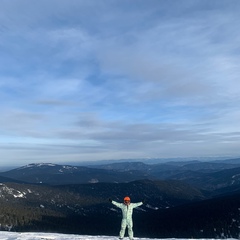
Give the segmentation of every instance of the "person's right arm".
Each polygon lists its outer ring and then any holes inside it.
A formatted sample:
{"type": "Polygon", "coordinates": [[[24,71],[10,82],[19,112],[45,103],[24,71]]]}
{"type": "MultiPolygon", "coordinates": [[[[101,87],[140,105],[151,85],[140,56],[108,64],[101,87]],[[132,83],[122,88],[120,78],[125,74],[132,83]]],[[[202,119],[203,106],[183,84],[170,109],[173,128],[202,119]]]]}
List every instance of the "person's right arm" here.
{"type": "Polygon", "coordinates": [[[117,202],[112,200],[112,204],[120,208],[122,207],[122,203],[117,202]]]}

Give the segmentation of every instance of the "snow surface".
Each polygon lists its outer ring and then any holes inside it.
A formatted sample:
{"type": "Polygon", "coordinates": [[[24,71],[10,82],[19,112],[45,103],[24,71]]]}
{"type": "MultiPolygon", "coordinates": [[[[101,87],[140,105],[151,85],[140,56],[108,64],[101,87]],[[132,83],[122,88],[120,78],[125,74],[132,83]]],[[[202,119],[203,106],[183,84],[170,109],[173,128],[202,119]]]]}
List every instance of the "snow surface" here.
{"type": "MultiPolygon", "coordinates": [[[[0,231],[0,239],[3,240],[119,240],[119,238],[115,236],[99,236],[81,235],[67,234],[47,233],[32,233],[30,232],[26,233],[22,233],[8,232],[0,231]]],[[[161,240],[158,238],[134,238],[134,240],[152,240],[150,239],[161,240]]],[[[124,240],[128,240],[130,238],[126,237],[125,236],[124,240]]],[[[174,240],[174,238],[170,238],[167,240],[174,240]]],[[[187,240],[185,239],[177,239],[180,240],[187,240]]],[[[232,239],[228,238],[228,240],[232,239]]]]}

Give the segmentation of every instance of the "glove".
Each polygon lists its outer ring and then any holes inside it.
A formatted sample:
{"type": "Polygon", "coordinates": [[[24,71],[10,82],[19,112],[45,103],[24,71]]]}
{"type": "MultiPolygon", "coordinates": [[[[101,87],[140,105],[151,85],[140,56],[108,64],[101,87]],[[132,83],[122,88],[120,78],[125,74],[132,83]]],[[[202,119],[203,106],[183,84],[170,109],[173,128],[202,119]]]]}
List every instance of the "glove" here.
{"type": "Polygon", "coordinates": [[[109,197],[109,202],[111,202],[112,204],[112,199],[110,198],[109,197]]]}

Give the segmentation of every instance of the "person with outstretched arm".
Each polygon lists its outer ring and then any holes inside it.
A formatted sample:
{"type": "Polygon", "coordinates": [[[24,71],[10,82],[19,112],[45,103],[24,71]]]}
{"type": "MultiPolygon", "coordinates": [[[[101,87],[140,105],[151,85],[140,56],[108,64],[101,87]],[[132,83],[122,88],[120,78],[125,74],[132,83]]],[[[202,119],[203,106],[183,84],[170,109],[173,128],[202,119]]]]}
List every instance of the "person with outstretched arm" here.
{"type": "Polygon", "coordinates": [[[133,209],[135,208],[142,205],[144,201],[136,203],[131,203],[130,198],[131,197],[126,196],[124,199],[123,203],[121,203],[114,201],[111,199],[109,199],[110,202],[122,210],[122,214],[121,229],[119,235],[119,239],[123,239],[123,238],[125,234],[126,226],[128,229],[129,240],[133,240],[133,229],[132,231],[133,225],[132,217],[133,209]]]}

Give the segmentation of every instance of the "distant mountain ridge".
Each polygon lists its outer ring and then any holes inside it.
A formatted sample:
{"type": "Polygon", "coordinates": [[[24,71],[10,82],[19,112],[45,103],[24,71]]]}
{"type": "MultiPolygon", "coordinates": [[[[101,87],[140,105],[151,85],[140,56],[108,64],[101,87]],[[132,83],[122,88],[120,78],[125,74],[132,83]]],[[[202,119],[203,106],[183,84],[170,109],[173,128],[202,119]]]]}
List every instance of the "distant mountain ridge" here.
{"type": "Polygon", "coordinates": [[[146,178],[153,179],[154,177],[149,176],[145,173],[135,170],[129,172],[125,172],[110,170],[101,169],[86,167],[78,166],[62,165],[47,163],[41,163],[39,164],[31,164],[15,169],[1,173],[0,172],[0,176],[6,177],[20,181],[24,181],[30,183],[41,183],[53,185],[74,184],[88,183],[105,182],[127,182],[146,178]]]}
{"type": "Polygon", "coordinates": [[[175,180],[182,181],[205,191],[216,191],[219,193],[222,187],[226,193],[227,188],[232,189],[234,185],[236,190],[240,184],[240,159],[231,159],[229,164],[227,160],[222,161],[206,162],[195,161],[185,162],[168,162],[160,164],[148,164],[140,162],[129,162],[113,163],[104,165],[86,166],[79,166],[63,165],[48,163],[43,163],[31,164],[4,172],[0,173],[0,177],[7,178],[3,181],[17,181],[38,184],[60,185],[69,184],[95,183],[100,182],[112,182],[121,183],[144,179],[157,180],[175,180]]]}

